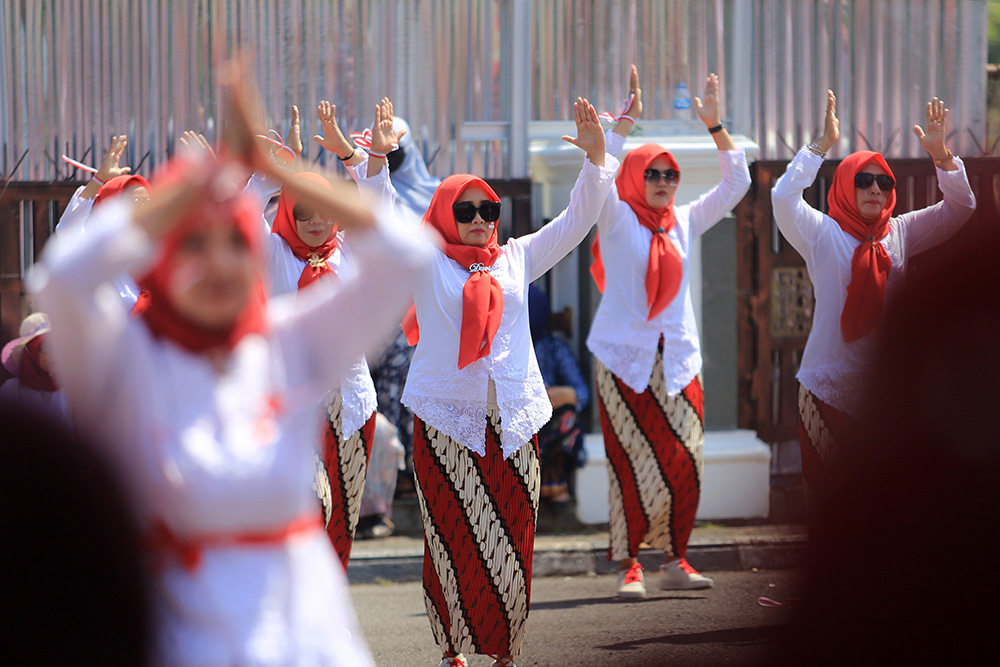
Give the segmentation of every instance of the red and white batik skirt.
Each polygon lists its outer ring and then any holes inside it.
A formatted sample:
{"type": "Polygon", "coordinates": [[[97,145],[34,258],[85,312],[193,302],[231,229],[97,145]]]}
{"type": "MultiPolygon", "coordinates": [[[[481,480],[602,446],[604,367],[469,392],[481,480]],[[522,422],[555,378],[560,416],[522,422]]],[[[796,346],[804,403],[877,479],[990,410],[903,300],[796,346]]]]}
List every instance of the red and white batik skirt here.
{"type": "Polygon", "coordinates": [[[700,380],[696,378],[676,396],[667,396],[664,382],[661,341],[648,388],[640,394],[632,390],[596,359],[600,417],[608,463],[610,490],[610,532],[608,558],[613,561],[637,556],[642,542],[679,558],[685,557],[699,502],[704,439],[703,420],[704,397],[700,380]]]}
{"type": "Polygon", "coordinates": [[[320,502],[323,507],[327,533],[345,570],[348,564],[359,517],[368,463],[371,452],[376,421],[375,411],[358,431],[348,434],[341,433],[342,417],[342,399],[340,393],[333,393],[327,403],[327,421],[320,446],[320,464],[315,483],[320,502]]]}
{"type": "Polygon", "coordinates": [[[483,426],[486,430],[486,452],[482,457],[414,417],[414,469],[425,538],[423,581],[426,607],[435,640],[444,654],[518,655],[522,646],[529,607],[534,538],[540,492],[540,480],[537,437],[504,460],[501,447],[501,425],[498,411],[490,408],[483,426]]]}

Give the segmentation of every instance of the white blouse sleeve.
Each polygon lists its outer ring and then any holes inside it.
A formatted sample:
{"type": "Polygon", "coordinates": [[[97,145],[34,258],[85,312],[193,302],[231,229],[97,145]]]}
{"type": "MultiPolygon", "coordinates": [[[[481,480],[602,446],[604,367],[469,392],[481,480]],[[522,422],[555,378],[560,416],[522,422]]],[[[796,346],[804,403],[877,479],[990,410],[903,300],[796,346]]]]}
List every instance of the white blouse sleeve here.
{"type": "Polygon", "coordinates": [[[806,257],[809,249],[824,223],[824,215],[806,203],[802,197],[802,192],[813,184],[824,159],[803,147],[789,165],[785,172],[778,180],[772,189],[772,206],[775,222],[783,235],[802,256],[806,257]]]}
{"type": "Polygon", "coordinates": [[[46,245],[39,261],[28,276],[27,288],[36,295],[39,307],[49,315],[52,325],[50,341],[58,378],[71,395],[84,398],[101,396],[114,382],[118,382],[127,374],[118,366],[127,360],[128,352],[123,350],[128,321],[128,314],[113,283],[114,278],[125,273],[140,273],[153,258],[152,245],[147,234],[133,222],[131,206],[123,202],[113,201],[105,204],[88,219],[86,234],[77,228],[51,238],[46,245]]]}
{"type": "Polygon", "coordinates": [[[356,274],[334,291],[319,284],[272,302],[271,319],[280,344],[291,385],[303,387],[305,392],[317,400],[332,386],[336,386],[343,374],[369,346],[381,340],[394,324],[398,324],[411,300],[412,286],[423,281],[434,252],[433,238],[413,221],[398,219],[411,214],[403,212],[394,213],[382,207],[377,214],[378,222],[375,229],[351,233],[351,247],[356,274]]]}
{"type": "Polygon", "coordinates": [[[348,167],[349,172],[357,183],[363,201],[374,207],[388,206],[394,210],[397,196],[391,182],[388,165],[384,164],[381,169],[375,176],[368,178],[367,173],[369,158],[369,154],[361,149],[356,149],[362,157],[362,161],[355,165],[348,167]]]}
{"type": "Polygon", "coordinates": [[[88,218],[92,211],[94,199],[87,199],[80,196],[86,186],[81,186],[76,190],[57,224],[56,229],[57,232],[63,232],[78,226],[82,227],[84,221],[88,218]]]}
{"type": "Polygon", "coordinates": [[[611,130],[605,132],[606,154],[619,158],[627,140],[627,138],[611,130]]]}
{"type": "Polygon", "coordinates": [[[689,205],[689,216],[692,238],[700,236],[716,224],[742,200],[750,188],[751,180],[745,152],[741,147],[735,150],[718,150],[720,165],[723,175],[722,181],[710,191],[689,205]]]}
{"type": "Polygon", "coordinates": [[[896,221],[900,233],[904,238],[904,243],[907,248],[907,255],[911,256],[940,244],[957,232],[974,212],[976,205],[976,199],[968,181],[967,174],[961,159],[956,157],[955,162],[960,168],[956,171],[936,170],[939,187],[944,196],[943,201],[929,207],[901,215],[896,221]]]}
{"type": "Polygon", "coordinates": [[[574,248],[582,242],[596,222],[612,187],[619,164],[616,158],[606,153],[604,167],[597,167],[587,158],[572,191],[568,207],[546,225],[536,232],[511,240],[524,248],[527,259],[527,269],[530,281],[534,281],[546,272],[574,248]]]}

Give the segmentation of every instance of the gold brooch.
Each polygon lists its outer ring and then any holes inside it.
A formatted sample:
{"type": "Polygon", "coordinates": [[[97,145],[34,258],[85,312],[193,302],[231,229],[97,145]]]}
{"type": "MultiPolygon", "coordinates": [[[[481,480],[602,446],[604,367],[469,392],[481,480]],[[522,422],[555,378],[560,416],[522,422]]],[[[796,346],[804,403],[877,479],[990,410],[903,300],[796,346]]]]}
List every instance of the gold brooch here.
{"type": "Polygon", "coordinates": [[[312,253],[308,256],[307,260],[309,264],[312,268],[319,268],[326,262],[325,258],[321,257],[316,253],[312,253]]]}

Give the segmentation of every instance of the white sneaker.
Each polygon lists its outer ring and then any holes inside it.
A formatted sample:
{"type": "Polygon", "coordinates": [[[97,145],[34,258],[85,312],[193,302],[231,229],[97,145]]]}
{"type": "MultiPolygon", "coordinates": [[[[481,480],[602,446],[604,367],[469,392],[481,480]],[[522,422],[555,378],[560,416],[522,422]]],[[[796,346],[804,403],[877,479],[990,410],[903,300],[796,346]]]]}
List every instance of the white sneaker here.
{"type": "Polygon", "coordinates": [[[452,657],[444,657],[438,667],[468,667],[468,664],[464,655],[460,654],[452,657]]]}
{"type": "Polygon", "coordinates": [[[646,589],[644,584],[643,567],[637,562],[627,570],[621,572],[617,593],[618,597],[627,598],[641,598],[646,596],[646,589]]]}
{"type": "Polygon", "coordinates": [[[660,566],[660,576],[659,585],[662,590],[690,590],[711,588],[714,583],[712,579],[702,575],[689,565],[686,559],[676,559],[668,563],[660,566]]]}
{"type": "Polygon", "coordinates": [[[493,662],[491,667],[516,667],[512,657],[502,657],[500,658],[495,658],[494,662],[493,662]]]}

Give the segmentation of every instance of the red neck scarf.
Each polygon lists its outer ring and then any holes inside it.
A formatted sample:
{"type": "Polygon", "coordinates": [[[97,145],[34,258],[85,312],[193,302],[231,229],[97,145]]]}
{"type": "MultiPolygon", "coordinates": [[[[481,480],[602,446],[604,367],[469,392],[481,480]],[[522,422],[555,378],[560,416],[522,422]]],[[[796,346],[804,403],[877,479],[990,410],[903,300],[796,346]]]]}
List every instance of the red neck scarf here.
{"type": "MultiPolygon", "coordinates": [[[[272,228],[272,233],[279,235],[291,249],[295,257],[307,263],[298,281],[298,289],[301,289],[324,276],[335,277],[335,272],[327,261],[340,245],[337,234],[338,226],[335,222],[328,238],[319,246],[309,246],[298,235],[296,221],[293,214],[293,210],[298,201],[284,189],[279,199],[276,216],[272,228]]],[[[332,191],[330,183],[319,174],[304,172],[294,178],[312,181],[332,191]]]]}
{"type": "MultiPolygon", "coordinates": [[[[657,144],[648,143],[630,151],[623,161],[615,181],[619,198],[630,206],[641,224],[652,232],[652,236],[645,280],[649,313],[646,321],[652,320],[670,304],[679,292],[683,276],[683,262],[678,250],[667,235],[676,223],[674,203],[659,209],[649,207],[646,197],[645,171],[653,161],[662,155],[666,157],[670,168],[680,173],[679,166],[672,154],[657,144]]],[[[605,272],[600,252],[599,237],[595,237],[591,250],[594,261],[591,267],[591,273],[599,289],[603,294],[605,283],[605,272]]]]}
{"type": "Polygon", "coordinates": [[[122,195],[126,188],[142,186],[148,190],[150,189],[150,184],[144,177],[137,175],[121,175],[110,179],[101,186],[95,198],[93,206],[95,207],[122,195]]]}
{"type": "Polygon", "coordinates": [[[42,368],[40,361],[40,345],[47,334],[42,334],[27,342],[21,358],[18,379],[22,386],[36,391],[51,392],[57,391],[58,387],[53,376],[42,368]]]}
{"type": "MultiPolygon", "coordinates": [[[[263,256],[258,213],[245,195],[240,194],[220,201],[208,197],[191,213],[176,224],[162,241],[158,260],[151,270],[137,282],[149,296],[140,314],[154,336],[168,339],[196,354],[221,349],[229,351],[247,334],[266,332],[265,302],[263,286],[259,280],[247,302],[232,324],[222,330],[208,330],[190,321],[177,311],[170,298],[170,284],[176,268],[174,259],[189,234],[210,225],[234,226],[247,242],[251,254],[259,266],[263,267],[263,256]]],[[[175,177],[184,164],[168,166],[164,181],[175,177]]]]}
{"type": "MultiPolygon", "coordinates": [[[[500,324],[504,301],[501,287],[486,269],[492,266],[501,253],[498,241],[498,225],[484,247],[463,244],[460,240],[452,206],[468,187],[478,186],[494,201],[500,202],[499,198],[486,182],[472,175],[458,174],[445,178],[435,192],[423,220],[437,230],[445,241],[443,249],[446,255],[471,272],[463,287],[463,308],[458,366],[461,369],[490,354],[492,342],[500,324]]],[[[413,309],[403,321],[404,331],[411,345],[419,341],[419,330],[413,309]]]]}
{"type": "Polygon", "coordinates": [[[887,279],[891,269],[891,260],[880,241],[887,235],[890,216],[896,202],[895,189],[890,193],[878,218],[868,219],[862,217],[857,207],[854,177],[866,166],[873,163],[882,168],[887,175],[894,177],[882,154],[871,151],[858,151],[846,157],[836,169],[828,197],[830,215],[846,233],[861,241],[852,258],[851,281],[847,289],[847,296],[841,317],[841,328],[844,341],[852,342],[874,331],[880,325],[885,299],[887,279]]]}

